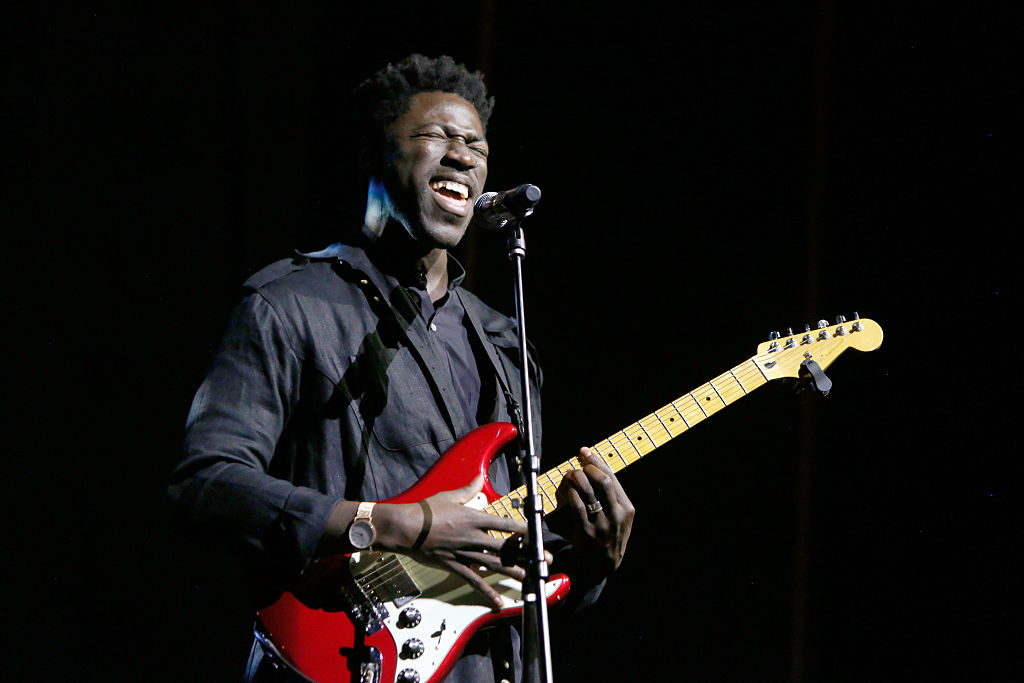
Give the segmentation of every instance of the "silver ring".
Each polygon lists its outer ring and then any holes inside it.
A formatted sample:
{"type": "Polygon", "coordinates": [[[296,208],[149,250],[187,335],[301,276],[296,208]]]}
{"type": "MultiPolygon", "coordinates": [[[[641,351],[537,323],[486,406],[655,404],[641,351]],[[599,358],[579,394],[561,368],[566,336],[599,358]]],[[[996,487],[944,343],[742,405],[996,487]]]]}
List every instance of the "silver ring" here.
{"type": "Polygon", "coordinates": [[[594,502],[586,505],[586,509],[589,514],[595,514],[599,512],[603,509],[602,503],[598,499],[594,502]]]}

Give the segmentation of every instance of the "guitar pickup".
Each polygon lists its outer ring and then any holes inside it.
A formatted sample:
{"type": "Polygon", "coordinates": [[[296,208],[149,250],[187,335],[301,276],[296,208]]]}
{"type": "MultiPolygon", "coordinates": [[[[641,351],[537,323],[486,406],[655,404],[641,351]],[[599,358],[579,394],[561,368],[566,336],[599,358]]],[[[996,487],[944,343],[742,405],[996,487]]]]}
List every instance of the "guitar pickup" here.
{"type": "Polygon", "coordinates": [[[350,560],[350,571],[355,581],[368,601],[384,612],[383,619],[388,615],[381,603],[391,601],[400,606],[421,595],[421,591],[400,561],[399,556],[391,553],[365,552],[353,554],[350,560]]]}

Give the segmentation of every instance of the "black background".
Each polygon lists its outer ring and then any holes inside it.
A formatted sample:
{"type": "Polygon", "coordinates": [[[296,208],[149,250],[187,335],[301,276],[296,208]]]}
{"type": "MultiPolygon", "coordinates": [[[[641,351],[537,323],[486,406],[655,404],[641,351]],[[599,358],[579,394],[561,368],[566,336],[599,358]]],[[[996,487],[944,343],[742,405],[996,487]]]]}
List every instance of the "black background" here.
{"type": "MultiPolygon", "coordinates": [[[[356,143],[337,127],[348,90],[369,72],[411,52],[444,53],[484,71],[498,102],[491,124],[490,190],[533,181],[545,196],[528,228],[530,329],[545,365],[545,451],[553,464],[749,357],[769,331],[859,311],[885,329],[883,348],[868,355],[850,351],[828,370],[836,386],[828,397],[801,397],[773,384],[620,474],[638,510],[628,558],[598,607],[555,631],[556,679],[731,681],[1009,681],[1021,672],[1019,461],[1010,402],[1017,386],[1020,292],[1011,231],[1019,227],[1020,18],[1007,3],[943,10],[929,3],[711,3],[554,7],[512,3],[316,4],[228,3],[203,7],[37,3],[9,22],[5,124],[14,142],[7,167],[10,358],[6,488],[7,556],[18,570],[4,590],[8,680],[237,680],[249,645],[250,616],[231,561],[173,537],[162,494],[188,406],[246,275],[292,250],[320,248],[337,238],[337,226],[360,218],[362,192],[337,171],[356,143]]],[[[473,234],[461,249],[475,291],[510,312],[511,286],[501,239],[473,234]]]]}

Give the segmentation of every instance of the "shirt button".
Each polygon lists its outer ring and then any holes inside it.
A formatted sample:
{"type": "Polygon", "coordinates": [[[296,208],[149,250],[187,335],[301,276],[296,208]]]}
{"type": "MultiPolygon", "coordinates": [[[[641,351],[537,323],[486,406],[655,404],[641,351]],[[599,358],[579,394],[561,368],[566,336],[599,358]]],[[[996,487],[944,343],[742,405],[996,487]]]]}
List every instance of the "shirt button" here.
{"type": "Polygon", "coordinates": [[[431,330],[436,332],[437,330],[437,326],[435,323],[431,322],[429,326],[431,330]]]}

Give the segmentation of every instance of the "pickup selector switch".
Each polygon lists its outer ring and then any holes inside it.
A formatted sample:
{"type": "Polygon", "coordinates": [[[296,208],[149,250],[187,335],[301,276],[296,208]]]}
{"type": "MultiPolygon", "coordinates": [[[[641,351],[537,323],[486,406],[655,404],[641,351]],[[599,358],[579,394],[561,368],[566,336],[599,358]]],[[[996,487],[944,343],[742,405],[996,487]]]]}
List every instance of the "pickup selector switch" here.
{"type": "Polygon", "coordinates": [[[415,659],[421,656],[424,652],[424,645],[422,641],[415,638],[413,638],[406,641],[403,646],[400,656],[404,659],[415,659]]]}

